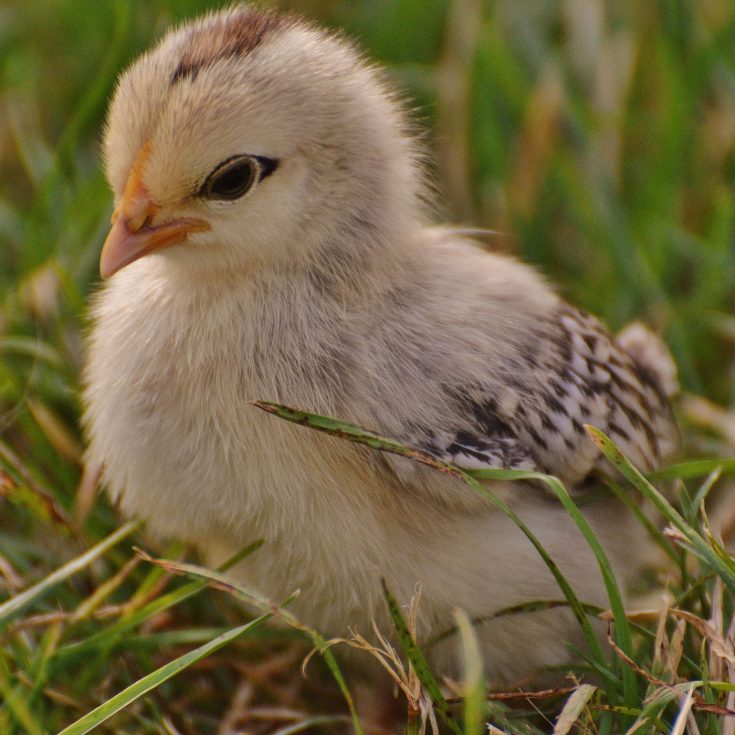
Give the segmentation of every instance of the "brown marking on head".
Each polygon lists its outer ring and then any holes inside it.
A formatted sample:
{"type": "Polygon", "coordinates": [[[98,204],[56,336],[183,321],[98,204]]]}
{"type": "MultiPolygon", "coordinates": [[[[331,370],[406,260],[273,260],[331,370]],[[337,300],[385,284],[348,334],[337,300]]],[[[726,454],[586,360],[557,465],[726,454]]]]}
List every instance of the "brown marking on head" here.
{"type": "Polygon", "coordinates": [[[187,45],[169,83],[173,85],[183,78],[195,78],[199,71],[219,61],[235,56],[244,56],[252,51],[271,33],[292,23],[293,19],[288,16],[253,8],[243,8],[216,20],[190,34],[187,39],[187,45]]]}

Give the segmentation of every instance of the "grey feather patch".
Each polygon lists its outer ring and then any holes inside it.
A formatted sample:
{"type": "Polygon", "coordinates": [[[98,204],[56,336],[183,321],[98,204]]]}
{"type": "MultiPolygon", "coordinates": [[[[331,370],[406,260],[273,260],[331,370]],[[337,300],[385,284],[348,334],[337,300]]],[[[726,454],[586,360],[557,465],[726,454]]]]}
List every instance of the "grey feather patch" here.
{"type": "Polygon", "coordinates": [[[519,345],[517,354],[508,355],[507,371],[490,382],[465,387],[445,386],[445,390],[456,407],[460,427],[446,432],[425,432],[421,446],[436,457],[465,469],[516,469],[546,472],[558,476],[572,489],[583,485],[592,472],[612,472],[585,433],[584,424],[592,424],[607,433],[640,468],[647,469],[656,465],[675,443],[672,434],[674,425],[669,408],[658,387],[650,382],[637,363],[604,329],[595,318],[563,303],[534,337],[533,346],[519,345]]]}

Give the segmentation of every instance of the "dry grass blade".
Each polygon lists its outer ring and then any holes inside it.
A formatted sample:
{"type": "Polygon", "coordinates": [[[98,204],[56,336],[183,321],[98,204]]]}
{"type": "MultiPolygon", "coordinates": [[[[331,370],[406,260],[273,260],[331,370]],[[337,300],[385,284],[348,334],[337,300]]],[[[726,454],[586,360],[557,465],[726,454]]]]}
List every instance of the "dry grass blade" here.
{"type": "Polygon", "coordinates": [[[597,687],[587,684],[580,684],[571,695],[566,702],[554,726],[553,735],[567,735],[582,714],[587,704],[596,691],[597,687]]]}
{"type": "Polygon", "coordinates": [[[335,715],[333,716],[321,716],[304,718],[297,722],[275,730],[271,735],[290,735],[326,725],[341,724],[348,724],[352,721],[346,716],[335,715]]]}
{"type": "MultiPolygon", "coordinates": [[[[711,623],[700,618],[689,611],[673,608],[670,611],[671,615],[684,620],[694,627],[703,639],[706,640],[714,656],[718,657],[731,666],[735,666],[735,651],[732,640],[726,640],[715,628],[711,623]]],[[[714,670],[720,674],[723,670],[723,666],[715,662],[714,670]]]]}
{"type": "MultiPolygon", "coordinates": [[[[485,695],[486,701],[509,702],[517,702],[549,699],[567,695],[573,693],[579,687],[575,686],[558,687],[541,690],[526,690],[520,689],[517,691],[496,691],[490,692],[485,695]]],[[[449,704],[458,704],[462,701],[461,697],[446,698],[449,704]]]]}
{"type": "Polygon", "coordinates": [[[410,609],[408,623],[404,618],[399,605],[389,588],[385,579],[381,579],[383,591],[402,651],[410,663],[410,669],[425,691],[430,699],[432,707],[449,730],[457,735],[461,735],[458,725],[452,714],[423,652],[416,642],[415,633],[418,604],[413,604],[410,609]]]}
{"type": "Polygon", "coordinates": [[[126,581],[140,562],[140,557],[131,557],[120,569],[117,573],[100,585],[97,588],[87,599],[83,600],[74,612],[71,622],[78,622],[87,618],[116,590],[126,581]]]}
{"type": "Polygon", "coordinates": [[[685,729],[687,726],[690,712],[694,703],[693,693],[694,689],[694,685],[693,684],[688,687],[687,691],[680,704],[680,708],[673,726],[670,735],[684,735],[685,729]]]}
{"type": "MultiPolygon", "coordinates": [[[[376,659],[382,668],[386,671],[405,698],[407,705],[407,731],[413,731],[422,735],[426,732],[427,722],[431,727],[431,732],[438,735],[439,729],[431,699],[423,688],[420,681],[411,665],[406,666],[396,650],[373,623],[373,632],[377,641],[377,645],[369,641],[359,633],[353,632],[349,638],[334,638],[327,642],[329,646],[343,644],[364,652],[376,659]]],[[[304,667],[316,650],[315,648],[304,662],[304,667]]]]}
{"type": "MultiPolygon", "coordinates": [[[[615,653],[633,670],[640,676],[659,689],[674,692],[679,692],[683,685],[679,684],[671,684],[647,671],[639,665],[616,645],[608,629],[607,639],[609,644],[615,653]]],[[[735,709],[712,704],[707,702],[697,695],[692,695],[694,701],[693,705],[696,709],[719,715],[730,717],[735,717],[735,709]]],[[[694,687],[701,686],[703,681],[691,681],[690,684],[694,687]]],[[[708,682],[714,689],[717,685],[717,682],[708,682]]],[[[651,696],[646,699],[650,700],[651,696]]]]}

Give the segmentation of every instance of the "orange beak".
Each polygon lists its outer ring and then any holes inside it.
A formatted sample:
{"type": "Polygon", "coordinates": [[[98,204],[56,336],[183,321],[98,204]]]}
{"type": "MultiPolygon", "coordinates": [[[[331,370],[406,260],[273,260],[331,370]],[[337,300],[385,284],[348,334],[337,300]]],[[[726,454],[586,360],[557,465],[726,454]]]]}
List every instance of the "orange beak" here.
{"type": "Polygon", "coordinates": [[[103,278],[108,278],[127,265],[152,252],[184,241],[191,232],[209,231],[210,227],[206,221],[194,218],[182,218],[153,225],[152,220],[159,208],[151,199],[141,179],[141,170],[149,151],[145,145],[138,156],[127,181],[122,201],[115,210],[112,217],[112,227],[103,246],[100,259],[100,273],[103,278]]]}

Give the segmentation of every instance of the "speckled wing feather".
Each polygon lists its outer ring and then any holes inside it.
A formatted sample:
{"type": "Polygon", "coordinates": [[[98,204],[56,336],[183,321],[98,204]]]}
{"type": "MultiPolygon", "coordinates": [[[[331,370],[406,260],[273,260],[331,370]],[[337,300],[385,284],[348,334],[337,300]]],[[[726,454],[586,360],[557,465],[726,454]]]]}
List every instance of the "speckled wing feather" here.
{"type": "MultiPolygon", "coordinates": [[[[659,362],[630,354],[591,316],[565,304],[536,329],[525,350],[509,357],[505,372],[490,390],[480,385],[454,395],[467,421],[466,425],[451,431],[433,435],[422,446],[437,457],[466,469],[495,468],[535,470],[556,475],[571,486],[582,483],[592,471],[611,472],[584,430],[584,424],[594,425],[609,435],[639,468],[650,471],[676,448],[678,435],[666,395],[673,390],[669,373],[671,362],[666,350],[638,349],[639,354],[656,355],[659,362]]],[[[639,341],[648,339],[657,349],[661,342],[652,334],[645,331],[636,335],[639,341]]]]}

